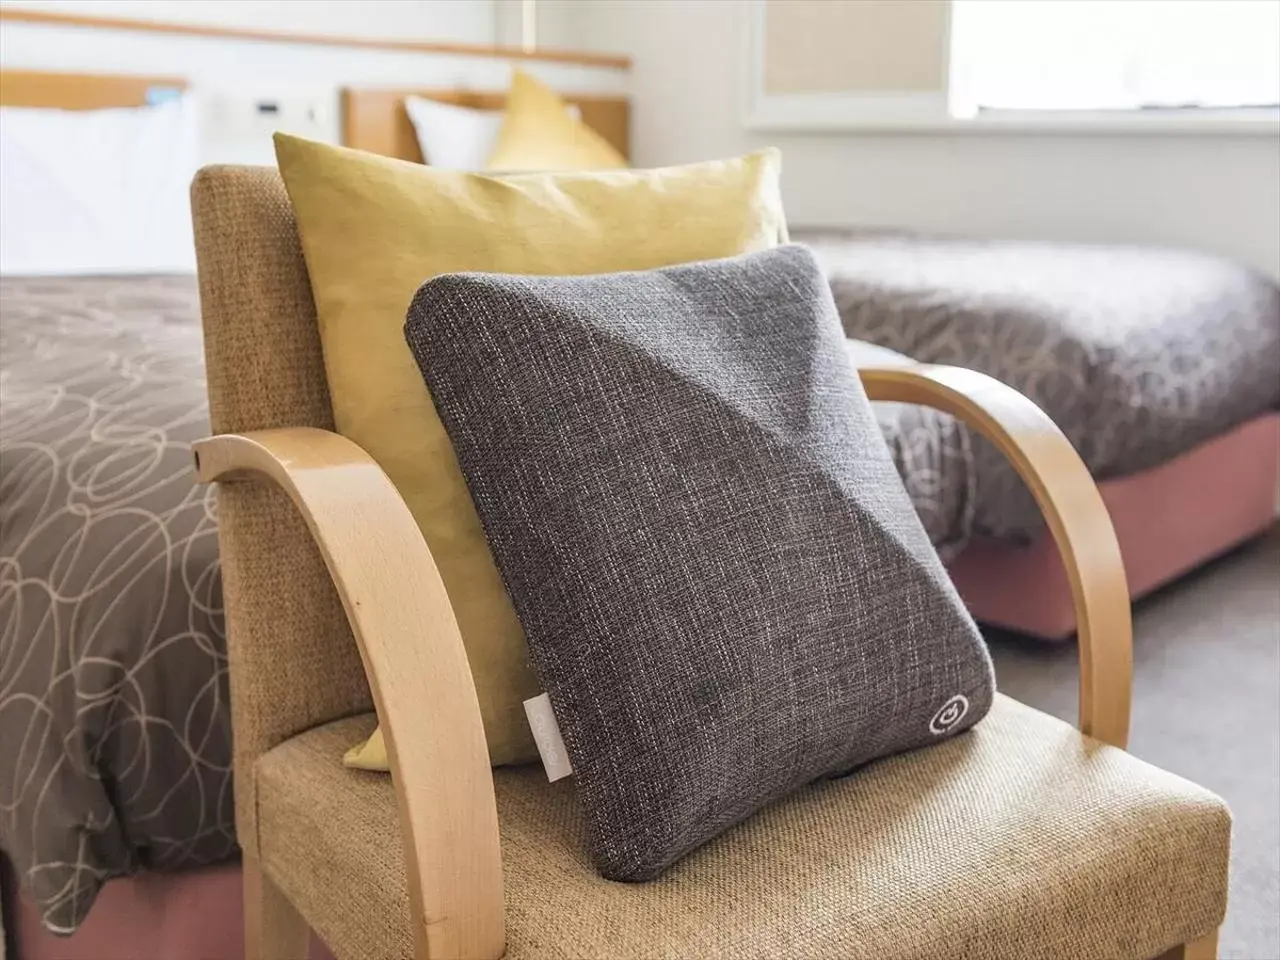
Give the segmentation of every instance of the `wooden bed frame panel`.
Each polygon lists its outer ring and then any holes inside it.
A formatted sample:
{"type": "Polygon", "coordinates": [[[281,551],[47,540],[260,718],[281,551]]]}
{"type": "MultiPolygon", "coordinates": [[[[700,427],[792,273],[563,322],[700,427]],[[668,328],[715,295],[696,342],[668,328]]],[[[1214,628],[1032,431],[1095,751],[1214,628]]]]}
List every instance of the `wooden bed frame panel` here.
{"type": "MultiPolygon", "coordinates": [[[[341,97],[343,145],[416,162],[423,162],[416,136],[403,104],[406,96],[413,95],[475,109],[500,110],[505,104],[505,92],[450,89],[376,89],[342,88],[341,97]]],[[[186,90],[188,81],[180,77],[70,73],[7,69],[0,71],[0,106],[86,110],[147,105],[154,90],[186,90]]],[[[566,94],[565,101],[578,107],[584,121],[625,157],[629,157],[629,102],[625,97],[566,94]]]]}
{"type": "Polygon", "coordinates": [[[68,73],[5,69],[0,71],[0,106],[52,108],[71,110],[84,110],[142,106],[149,103],[149,93],[154,90],[186,90],[187,82],[184,78],[170,77],[68,73]]]}
{"type": "MultiPolygon", "coordinates": [[[[410,95],[475,109],[500,110],[505,104],[506,94],[501,92],[448,89],[377,89],[343,88],[341,92],[342,142],[345,146],[420,163],[424,161],[410,120],[403,101],[410,95]]],[[[629,157],[629,102],[625,97],[594,95],[561,94],[565,102],[579,108],[584,123],[598,133],[625,157],[629,157]]]]}

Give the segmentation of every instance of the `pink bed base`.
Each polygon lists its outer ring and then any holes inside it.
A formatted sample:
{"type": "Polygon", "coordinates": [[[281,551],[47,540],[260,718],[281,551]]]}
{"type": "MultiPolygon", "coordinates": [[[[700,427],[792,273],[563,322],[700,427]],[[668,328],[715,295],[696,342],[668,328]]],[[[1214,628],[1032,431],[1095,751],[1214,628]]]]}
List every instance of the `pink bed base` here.
{"type": "MultiPolygon", "coordinates": [[[[6,878],[5,924],[12,925],[11,935],[17,956],[7,960],[244,960],[242,874],[238,862],[164,874],[147,874],[110,880],[104,886],[85,921],[71,937],[56,937],[42,927],[37,909],[26,896],[12,894],[11,878],[6,878]]],[[[308,960],[333,960],[332,954],[313,936],[308,960]]]]}
{"type": "MultiPolygon", "coordinates": [[[[1278,483],[1280,479],[1280,413],[1267,413],[1223,434],[1160,466],[1129,476],[1104,481],[1098,485],[1113,522],[1125,565],[1131,597],[1138,599],[1186,572],[1269,528],[1276,520],[1278,483]]],[[[1046,640],[1066,640],[1075,633],[1076,621],[1067,577],[1052,539],[1047,534],[1026,547],[993,540],[975,540],[948,567],[954,583],[977,620],[1046,640]]]]}
{"type": "MultiPolygon", "coordinates": [[[[1267,529],[1275,520],[1280,461],[1280,413],[1264,415],[1157,468],[1099,485],[1117,531],[1133,597],[1140,597],[1200,563],[1267,529]]],[[[5,919],[17,949],[17,960],[105,960],[125,957],[152,960],[244,960],[240,865],[228,864],[176,873],[115,879],[105,885],[85,923],[68,939],[45,932],[35,907],[6,883],[5,919]]],[[[1052,541],[1046,537],[1024,548],[985,540],[972,543],[951,565],[952,578],[977,619],[1045,639],[1065,639],[1075,631],[1075,619],[1066,575],[1052,541]]],[[[309,960],[332,960],[328,951],[314,938],[309,960]]]]}

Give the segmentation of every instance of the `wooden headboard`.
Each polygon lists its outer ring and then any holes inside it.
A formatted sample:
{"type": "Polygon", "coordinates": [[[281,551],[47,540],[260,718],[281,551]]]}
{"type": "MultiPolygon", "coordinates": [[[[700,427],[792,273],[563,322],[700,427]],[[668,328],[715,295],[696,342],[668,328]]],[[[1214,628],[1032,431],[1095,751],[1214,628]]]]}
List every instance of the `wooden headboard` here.
{"type": "Polygon", "coordinates": [[[0,106],[57,108],[71,110],[83,110],[140,106],[153,102],[167,94],[185,89],[187,85],[184,78],[60,73],[6,69],[0,71],[0,106]]]}
{"type": "MultiPolygon", "coordinates": [[[[499,110],[505,105],[506,94],[502,92],[451,90],[400,90],[343,88],[341,92],[342,126],[342,142],[345,146],[421,163],[423,159],[412,125],[404,106],[405,97],[412,95],[469,108],[499,110]]],[[[629,157],[629,102],[625,97],[613,96],[561,94],[564,101],[579,108],[584,123],[598,133],[625,157],[629,157]]]]}

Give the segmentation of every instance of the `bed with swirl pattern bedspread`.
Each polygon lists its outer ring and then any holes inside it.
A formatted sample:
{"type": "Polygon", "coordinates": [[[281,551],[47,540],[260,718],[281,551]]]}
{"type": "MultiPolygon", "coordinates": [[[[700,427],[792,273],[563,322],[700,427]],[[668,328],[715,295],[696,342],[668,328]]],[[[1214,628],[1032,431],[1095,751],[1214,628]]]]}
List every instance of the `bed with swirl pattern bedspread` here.
{"type": "Polygon", "coordinates": [[[191,277],[0,279],[0,792],[0,844],[50,930],[69,933],[81,921],[105,879],[143,869],[173,869],[223,860],[235,854],[227,680],[213,494],[193,484],[188,444],[208,432],[196,287],[191,277]]]}
{"type": "MultiPolygon", "coordinates": [[[[193,485],[188,444],[208,432],[197,290],[191,277],[0,279],[0,716],[0,845],[51,931],[74,931],[106,879],[144,869],[171,870],[235,857],[227,678],[213,492],[193,485]]],[[[922,518],[934,541],[949,550],[964,542],[973,497],[966,434],[945,414],[885,404],[876,413],[922,518]]]]}

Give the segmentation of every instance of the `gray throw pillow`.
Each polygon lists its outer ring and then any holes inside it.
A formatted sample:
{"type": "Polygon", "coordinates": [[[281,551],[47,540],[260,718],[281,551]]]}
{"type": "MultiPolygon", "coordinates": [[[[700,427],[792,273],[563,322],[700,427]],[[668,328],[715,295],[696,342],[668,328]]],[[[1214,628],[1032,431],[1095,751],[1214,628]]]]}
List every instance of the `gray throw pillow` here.
{"type": "Polygon", "coordinates": [[[930,744],[970,727],[988,711],[995,687],[989,656],[909,503],[850,360],[827,282],[809,250],[790,246],[735,258],[641,272],[571,277],[458,274],[437,277],[419,288],[408,313],[406,336],[450,438],[526,636],[533,665],[551,700],[576,777],[593,860],[607,879],[644,880],[768,803],[820,777],[841,774],[878,757],[930,744]]]}

